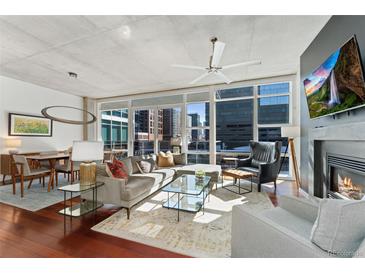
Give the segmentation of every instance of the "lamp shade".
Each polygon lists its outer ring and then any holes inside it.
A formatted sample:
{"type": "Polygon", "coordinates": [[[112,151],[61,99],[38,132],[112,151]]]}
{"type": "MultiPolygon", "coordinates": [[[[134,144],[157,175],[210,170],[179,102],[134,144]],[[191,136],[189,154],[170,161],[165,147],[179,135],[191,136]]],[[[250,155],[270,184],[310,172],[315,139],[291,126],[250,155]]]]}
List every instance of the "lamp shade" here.
{"type": "Polygon", "coordinates": [[[182,142],[182,141],[181,137],[175,137],[171,138],[171,142],[170,140],[172,146],[181,146],[182,142]]]}
{"type": "Polygon", "coordinates": [[[281,130],[281,136],[284,137],[289,137],[291,138],[300,137],[300,127],[292,126],[290,127],[282,127],[281,130]]]}
{"type": "Polygon", "coordinates": [[[99,160],[103,160],[104,156],[104,146],[103,142],[95,141],[75,141],[73,142],[72,155],[72,161],[87,162],[95,161],[99,160]]]}
{"type": "Polygon", "coordinates": [[[22,142],[21,141],[20,139],[6,139],[5,142],[6,147],[9,148],[16,148],[20,147],[22,142]]]}

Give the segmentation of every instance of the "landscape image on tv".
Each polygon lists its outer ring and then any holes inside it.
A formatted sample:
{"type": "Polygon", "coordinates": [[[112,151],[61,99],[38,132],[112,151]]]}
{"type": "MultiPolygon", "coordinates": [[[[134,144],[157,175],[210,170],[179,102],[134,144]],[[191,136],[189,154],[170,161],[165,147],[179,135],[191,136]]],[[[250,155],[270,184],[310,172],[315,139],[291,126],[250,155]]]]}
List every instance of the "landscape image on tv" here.
{"type": "Polygon", "coordinates": [[[322,116],[344,111],[361,106],[365,104],[365,86],[359,51],[356,39],[353,37],[343,46],[336,51],[320,66],[304,79],[304,86],[309,110],[310,118],[316,118],[322,116]]]}

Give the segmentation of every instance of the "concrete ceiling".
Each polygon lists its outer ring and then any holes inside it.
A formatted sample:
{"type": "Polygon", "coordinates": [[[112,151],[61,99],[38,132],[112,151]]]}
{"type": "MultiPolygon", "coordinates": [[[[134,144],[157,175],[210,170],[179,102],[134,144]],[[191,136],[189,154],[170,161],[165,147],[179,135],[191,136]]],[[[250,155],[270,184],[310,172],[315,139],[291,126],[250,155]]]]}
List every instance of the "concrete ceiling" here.
{"type": "MultiPolygon", "coordinates": [[[[207,66],[211,50],[210,37],[215,36],[227,44],[222,58],[221,66],[253,59],[263,60],[261,65],[231,69],[225,74],[235,81],[297,72],[299,65],[299,57],[329,19],[329,16],[0,16],[0,74],[6,76],[77,95],[97,98],[132,94],[178,88],[188,87],[191,80],[199,76],[202,72],[173,68],[170,64],[181,64],[207,66]],[[78,79],[69,78],[67,71],[77,72],[78,79]]],[[[212,76],[196,85],[211,84],[221,82],[212,76]]]]}

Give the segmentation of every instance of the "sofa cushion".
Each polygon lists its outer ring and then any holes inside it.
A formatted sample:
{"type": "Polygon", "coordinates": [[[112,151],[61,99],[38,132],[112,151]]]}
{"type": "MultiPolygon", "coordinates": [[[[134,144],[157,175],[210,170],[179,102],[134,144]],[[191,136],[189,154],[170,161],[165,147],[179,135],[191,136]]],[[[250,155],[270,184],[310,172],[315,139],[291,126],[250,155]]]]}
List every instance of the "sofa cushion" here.
{"type": "Polygon", "coordinates": [[[350,257],[359,247],[365,236],[365,201],[352,201],[336,199],[323,199],[320,204],[317,218],[312,230],[311,237],[312,242],[324,250],[342,257],[350,257]]]}
{"type": "Polygon", "coordinates": [[[162,184],[166,175],[162,172],[158,173],[152,172],[153,173],[138,174],[134,174],[130,176],[129,176],[127,185],[126,186],[125,191],[123,191],[121,195],[123,200],[129,201],[134,199],[140,195],[146,192],[149,192],[153,186],[157,185],[162,184]]]}
{"type": "Polygon", "coordinates": [[[262,211],[262,215],[278,224],[295,233],[303,237],[304,238],[309,239],[313,225],[313,223],[303,218],[299,217],[292,213],[279,207],[273,209],[262,211]]]}
{"type": "Polygon", "coordinates": [[[152,173],[161,174],[163,175],[163,180],[169,179],[170,178],[174,176],[175,174],[175,170],[173,169],[169,169],[165,168],[163,169],[159,169],[152,171],[152,173]]]}
{"type": "Polygon", "coordinates": [[[125,187],[124,191],[121,192],[121,198],[126,201],[130,201],[134,199],[140,195],[150,190],[153,186],[155,182],[154,178],[152,177],[142,176],[142,173],[141,176],[131,175],[129,178],[128,182],[125,187]]]}
{"type": "Polygon", "coordinates": [[[144,159],[136,162],[137,164],[138,170],[139,168],[140,173],[148,173],[152,172],[155,168],[156,165],[154,160],[151,158],[147,159],[144,159]]]}
{"type": "Polygon", "coordinates": [[[107,170],[106,172],[106,164],[98,164],[96,168],[96,172],[97,176],[110,177],[111,177],[111,174],[108,174],[107,170]]]}

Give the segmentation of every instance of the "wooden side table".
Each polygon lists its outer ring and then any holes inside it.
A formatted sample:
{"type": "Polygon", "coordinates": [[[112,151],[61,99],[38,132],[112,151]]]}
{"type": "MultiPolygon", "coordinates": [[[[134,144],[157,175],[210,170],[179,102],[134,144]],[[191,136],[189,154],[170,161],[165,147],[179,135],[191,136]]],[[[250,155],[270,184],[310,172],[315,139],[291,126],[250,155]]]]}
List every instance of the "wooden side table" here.
{"type": "Polygon", "coordinates": [[[242,194],[246,194],[252,192],[253,188],[253,177],[256,176],[253,172],[244,171],[236,169],[227,169],[222,171],[222,188],[223,188],[232,192],[240,195],[242,194]],[[232,177],[234,179],[233,184],[228,186],[224,186],[224,176],[232,177]],[[241,179],[246,180],[246,179],[250,179],[250,189],[248,189],[242,186],[240,181],[241,179]],[[237,187],[238,191],[235,191],[229,188],[233,186],[237,187]],[[245,190],[245,192],[241,192],[241,190],[245,190]],[[237,182],[238,179],[238,184],[237,182]]]}

